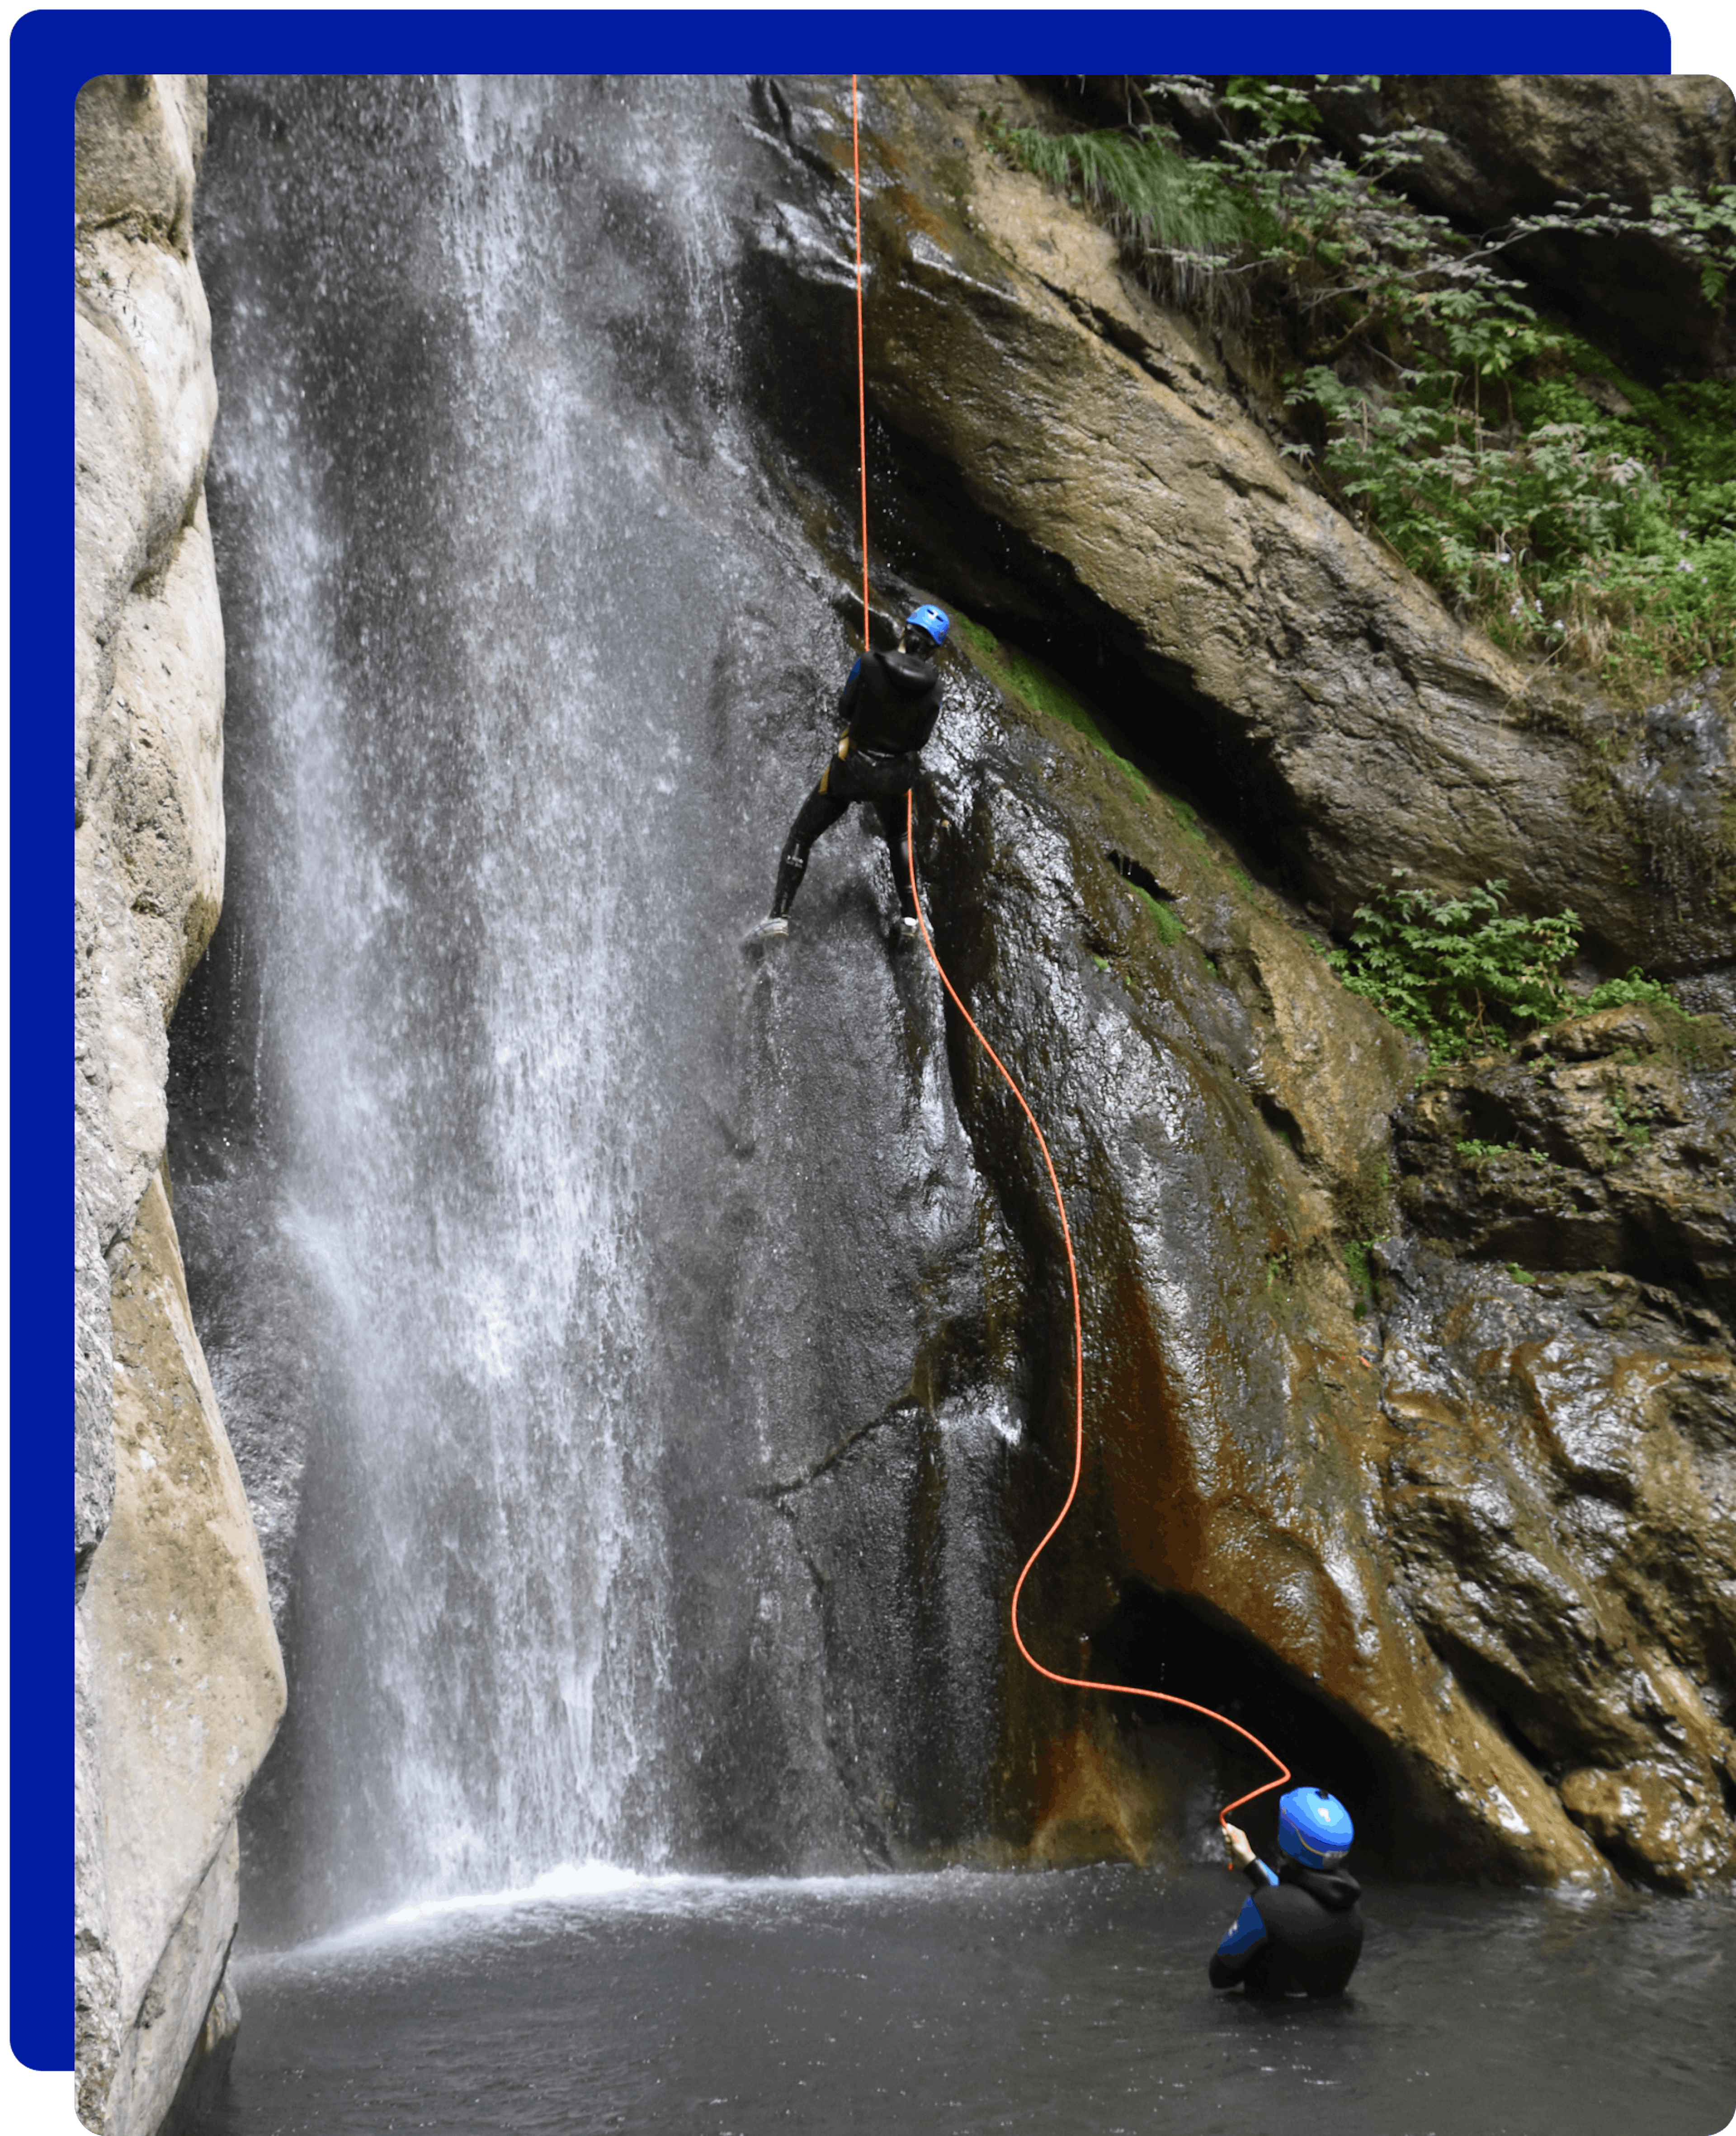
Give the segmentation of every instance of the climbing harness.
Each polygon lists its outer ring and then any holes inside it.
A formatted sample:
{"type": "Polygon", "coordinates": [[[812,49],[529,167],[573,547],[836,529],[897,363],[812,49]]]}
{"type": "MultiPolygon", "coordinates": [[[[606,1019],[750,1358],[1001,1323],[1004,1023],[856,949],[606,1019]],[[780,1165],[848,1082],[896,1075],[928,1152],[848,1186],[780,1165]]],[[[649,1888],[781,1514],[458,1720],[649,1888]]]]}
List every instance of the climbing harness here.
{"type": "MultiPolygon", "coordinates": [[[[1074,1444],[1072,1478],[1062,1508],[1022,1566],[1010,1604],[1011,1629],[1021,1656],[1036,1673],[1059,1686],[1126,1695],[1183,1707],[1231,1730],[1278,1767],[1278,1777],[1227,1803],[1218,1813],[1220,1826],[1227,1823],[1230,1812],[1267,1793],[1284,1787],[1292,1777],[1289,1767],[1250,1731],[1213,1709],[1165,1692],[1061,1674],[1039,1661],[1025,1642],[1018,1617],[1022,1590],[1043,1552],[1063,1525],[1078,1493],[1083,1470],[1084,1421],[1082,1316],[1077,1265],[1064,1201],[1045,1138],[1018,1083],[985,1036],[953,986],[935,950],[917,885],[914,862],[914,788],[906,793],[906,847],[910,891],[925,948],[947,993],[1015,1097],[1039,1145],[1060,1216],[1071,1289],[1074,1346],[1074,1444]]],[[[863,643],[867,650],[869,608],[865,352],[863,329],[858,78],[852,75],[852,129],[856,238],[856,294],[863,580],[863,643]]]]}

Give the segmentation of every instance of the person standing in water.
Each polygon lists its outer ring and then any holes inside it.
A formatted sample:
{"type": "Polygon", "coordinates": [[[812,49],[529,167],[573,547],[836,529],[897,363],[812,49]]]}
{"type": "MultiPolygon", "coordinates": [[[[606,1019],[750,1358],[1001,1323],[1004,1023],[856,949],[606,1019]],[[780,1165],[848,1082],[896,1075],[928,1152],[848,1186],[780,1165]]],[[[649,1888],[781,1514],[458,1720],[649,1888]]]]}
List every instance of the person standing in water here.
{"type": "Polygon", "coordinates": [[[1284,1794],[1279,1802],[1280,1866],[1276,1874],[1257,1857],[1243,1832],[1231,1823],[1224,1827],[1232,1867],[1244,1870],[1254,1889],[1210,1962],[1209,1981],[1216,1989],[1244,1986],[1249,1996],[1275,1997],[1295,1992],[1317,1997],[1338,1993],[1346,1988],[1360,1956],[1364,1932],[1358,1883],[1341,1866],[1355,1837],[1352,1821],[1342,1805],[1324,1789],[1305,1786],[1284,1794]]]}
{"type": "Polygon", "coordinates": [[[850,671],[838,711],[843,731],[836,751],[798,813],[782,852],[770,913],[748,934],[747,943],[767,943],[788,937],[789,909],[801,885],[812,846],[856,801],[870,803],[875,808],[890,855],[900,915],[894,939],[914,939],[919,927],[912,898],[904,798],[921,770],[921,750],[931,735],[942,706],[941,682],[933,657],[947,638],[950,619],[938,606],[924,604],[907,618],[897,653],[864,652],[850,671]]]}

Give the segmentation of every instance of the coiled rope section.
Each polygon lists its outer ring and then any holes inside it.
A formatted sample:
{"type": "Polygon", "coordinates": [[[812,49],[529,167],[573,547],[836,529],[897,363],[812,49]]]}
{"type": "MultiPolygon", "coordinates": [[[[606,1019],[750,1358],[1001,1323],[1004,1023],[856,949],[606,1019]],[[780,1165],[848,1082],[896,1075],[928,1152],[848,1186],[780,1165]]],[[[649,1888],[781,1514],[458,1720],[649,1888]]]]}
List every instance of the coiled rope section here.
{"type": "MultiPolygon", "coordinates": [[[[1025,1642],[1018,1617],[1022,1590],[1041,1556],[1067,1518],[1081,1482],[1084,1443],[1084,1362],[1081,1301],[1076,1259],[1064,1197],[1047,1141],[1017,1081],[984,1035],[951,981],[935,949],[919,891],[914,863],[914,788],[906,794],[906,847],[910,891],[927,953],[946,991],[976,1040],[1011,1091],[1040,1147],[1060,1222],[1068,1266],[1072,1304],[1074,1357],[1074,1462],[1069,1488],[1057,1515],[1023,1566],[1011,1597],[1009,1618],[1014,1640],[1023,1659],[1038,1675],[1059,1686],[1131,1696],[1186,1709],[1234,1731],[1278,1767],[1278,1777],[1233,1800],[1218,1812],[1221,1826],[1232,1811],[1288,1783],[1292,1774],[1283,1761],[1251,1731],[1217,1711],[1171,1693],[1064,1674],[1040,1662],[1025,1642]]],[[[858,77],[852,75],[852,138],[856,219],[859,424],[863,575],[863,637],[865,654],[869,649],[869,598],[866,427],[866,368],[864,345],[858,77]]]]}

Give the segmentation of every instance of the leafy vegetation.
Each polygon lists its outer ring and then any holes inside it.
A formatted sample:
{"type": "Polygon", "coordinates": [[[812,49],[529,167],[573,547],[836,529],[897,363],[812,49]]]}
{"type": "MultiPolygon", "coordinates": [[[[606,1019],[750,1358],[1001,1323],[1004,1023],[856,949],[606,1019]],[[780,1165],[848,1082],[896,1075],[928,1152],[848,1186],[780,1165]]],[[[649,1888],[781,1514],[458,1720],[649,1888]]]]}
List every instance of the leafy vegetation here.
{"type": "MultiPolygon", "coordinates": [[[[1624,977],[1601,983],[1584,994],[1572,990],[1559,968],[1577,949],[1579,922],[1573,911],[1535,918],[1502,915],[1506,881],[1494,879],[1457,897],[1437,897],[1420,888],[1394,886],[1358,910],[1350,948],[1326,951],[1327,960],[1349,990],[1371,1000],[1390,1020],[1426,1042],[1433,1065],[1441,1065],[1481,1048],[1506,1046],[1525,1032],[1568,1016],[1632,1004],[1663,1008],[1674,1023],[1686,1022],[1667,987],[1633,968],[1624,977]]],[[[1478,1159],[1501,1153],[1498,1146],[1460,1144],[1460,1155],[1478,1159]]]]}
{"type": "Polygon", "coordinates": [[[1464,1163],[1475,1166],[1508,1155],[1518,1153],[1517,1145],[1467,1138],[1456,1141],[1455,1152],[1464,1163]]]}
{"type": "Polygon", "coordinates": [[[1559,660],[1632,692],[1730,659],[1736,652],[1736,381],[1678,384],[1657,391],[1590,375],[1609,367],[1586,345],[1563,334],[1538,344],[1525,377],[1511,381],[1508,420],[1498,431],[1462,403],[1459,374],[1446,367],[1411,368],[1403,394],[1379,398],[1317,364],[1303,373],[1300,396],[1316,403],[1331,428],[1323,461],[1341,495],[1417,570],[1509,651],[1559,660]]]}
{"type": "Polygon", "coordinates": [[[1677,1005],[1669,988],[1661,983],[1645,977],[1637,967],[1632,967],[1625,976],[1601,983],[1593,989],[1578,1006],[1583,1012],[1590,1013],[1613,1007],[1637,1005],[1676,1009],[1677,1005]]]}
{"type": "MultiPolygon", "coordinates": [[[[1476,1051],[1506,1046],[1528,1031],[1565,1017],[1636,1004],[1663,1012],[1674,1042],[1692,1054],[1699,1023],[1682,1012],[1668,987],[1635,968],[1580,993],[1570,986],[1559,968],[1578,947],[1578,922],[1574,911],[1533,919],[1502,915],[1506,881],[1495,879],[1457,897],[1437,897],[1419,888],[1394,886],[1358,910],[1350,947],[1323,952],[1347,989],[1370,1000],[1393,1022],[1427,1044],[1432,1065],[1441,1066],[1476,1051]]],[[[1476,1164],[1511,1153],[1507,1145],[1462,1140],[1455,1146],[1462,1159],[1476,1164]]]]}
{"type": "Polygon", "coordinates": [[[1559,968],[1576,947],[1578,922],[1574,912],[1535,919],[1501,915],[1505,881],[1495,880],[1457,897],[1437,898],[1424,890],[1395,886],[1379,894],[1373,905],[1359,907],[1350,949],[1328,952],[1327,960],[1349,990],[1370,999],[1389,1019],[1427,1043],[1432,1063],[1443,1064],[1481,1046],[1504,1046],[1525,1032],[1567,1013],[1569,996],[1559,968]]]}
{"type": "Polygon", "coordinates": [[[1591,672],[1627,695],[1736,658],[1736,380],[1706,380],[1650,390],[1612,369],[1596,349],[1540,318],[1499,260],[1521,238],[1569,229],[1607,235],[1641,229],[1698,269],[1703,300],[1721,308],[1736,265],[1736,186],[1662,193],[1643,217],[1601,200],[1517,221],[1477,244],[1405,199],[1392,183],[1438,134],[1418,127],[1370,138],[1354,163],[1323,146],[1320,104],[1373,79],[1317,77],[1314,88],[1235,76],[1217,90],[1199,77],[1167,77],[1142,94],[1210,111],[1222,136],[1210,156],[1190,155],[1175,130],[1152,121],[1116,131],[1058,135],[988,122],[1004,152],[1098,210],[1154,290],[1221,323],[1239,323],[1287,394],[1288,453],[1315,461],[1329,493],[1509,651],[1591,672]]]}
{"type": "MultiPolygon", "coordinates": [[[[1651,1010],[1662,1041],[1695,1070],[1722,1065],[1736,1046],[1715,1018],[1685,1012],[1667,986],[1636,968],[1582,992],[1570,985],[1560,968],[1578,947],[1578,922],[1573,911],[1535,919],[1502,915],[1506,882],[1494,879],[1457,897],[1438,897],[1423,890],[1395,885],[1358,910],[1348,949],[1319,949],[1348,989],[1372,1001],[1390,1020],[1427,1044],[1432,1066],[1443,1066],[1472,1052],[1501,1048],[1540,1026],[1613,1007],[1639,1005],[1651,1010]]],[[[1526,1154],[1537,1164],[1549,1162],[1536,1153],[1472,1139],[1454,1145],[1462,1161],[1477,1165],[1508,1154],[1526,1154]]],[[[1622,1132],[1636,1148],[1649,1138],[1649,1129],[1632,1128],[1620,1114],[1622,1132]]]]}

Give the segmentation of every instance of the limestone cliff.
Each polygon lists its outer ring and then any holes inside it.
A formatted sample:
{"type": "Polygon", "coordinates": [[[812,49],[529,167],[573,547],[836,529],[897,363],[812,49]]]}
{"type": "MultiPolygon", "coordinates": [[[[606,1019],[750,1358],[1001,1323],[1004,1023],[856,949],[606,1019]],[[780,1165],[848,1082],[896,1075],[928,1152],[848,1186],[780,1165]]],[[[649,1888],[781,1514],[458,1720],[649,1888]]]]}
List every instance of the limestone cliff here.
{"type": "Polygon", "coordinates": [[[190,76],[98,77],[81,90],[75,109],[75,1165],[76,2041],[79,2112],[92,2129],[141,2136],[158,2125],[196,2048],[221,2044],[224,1969],[236,1920],[236,1807],[283,1711],[284,1681],[257,1542],[187,1306],[164,1159],[167,1020],[219,914],[224,865],[221,732],[224,646],[202,485],[216,402],[206,307],[192,245],[192,196],[205,128],[203,82],[190,76]]]}

